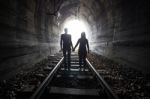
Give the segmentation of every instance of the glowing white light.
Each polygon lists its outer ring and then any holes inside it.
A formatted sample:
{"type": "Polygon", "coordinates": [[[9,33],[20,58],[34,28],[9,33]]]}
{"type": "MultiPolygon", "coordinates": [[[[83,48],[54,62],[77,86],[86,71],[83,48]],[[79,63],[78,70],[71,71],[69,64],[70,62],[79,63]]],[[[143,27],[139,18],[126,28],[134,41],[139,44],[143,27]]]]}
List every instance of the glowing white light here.
{"type": "Polygon", "coordinates": [[[64,28],[68,28],[68,33],[72,35],[72,39],[73,45],[75,45],[77,41],[80,37],[81,36],[81,32],[85,32],[87,35],[87,29],[83,22],[82,22],[78,20],[71,20],[67,22],[64,26],[64,28]]]}

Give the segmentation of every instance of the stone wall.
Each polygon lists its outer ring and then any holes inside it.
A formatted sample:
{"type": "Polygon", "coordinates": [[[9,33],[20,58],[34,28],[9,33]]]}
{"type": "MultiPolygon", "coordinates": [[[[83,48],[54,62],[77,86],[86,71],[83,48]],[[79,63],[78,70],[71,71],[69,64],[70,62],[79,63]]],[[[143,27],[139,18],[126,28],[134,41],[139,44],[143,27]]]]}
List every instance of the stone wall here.
{"type": "Polygon", "coordinates": [[[31,68],[33,65],[35,63],[46,57],[50,54],[57,50],[57,39],[58,35],[56,35],[56,32],[58,32],[57,25],[53,25],[55,24],[54,20],[56,16],[50,16],[46,14],[45,9],[45,4],[44,0],[1,0],[0,3],[0,54],[0,79],[6,79],[20,70],[25,69],[31,68]]]}
{"type": "Polygon", "coordinates": [[[97,14],[97,23],[96,21],[98,32],[97,30],[96,37],[96,41],[95,45],[94,50],[97,53],[105,56],[126,65],[130,67],[134,67],[135,68],[143,71],[149,73],[150,67],[150,61],[149,63],[150,55],[149,51],[150,49],[150,21],[149,16],[150,18],[150,12],[149,10],[150,8],[148,4],[148,0],[143,1],[139,0],[131,0],[133,1],[127,0],[118,0],[112,1],[108,0],[104,0],[103,4],[105,9],[99,14],[97,14]],[[109,3],[106,1],[110,1],[109,3]]]}

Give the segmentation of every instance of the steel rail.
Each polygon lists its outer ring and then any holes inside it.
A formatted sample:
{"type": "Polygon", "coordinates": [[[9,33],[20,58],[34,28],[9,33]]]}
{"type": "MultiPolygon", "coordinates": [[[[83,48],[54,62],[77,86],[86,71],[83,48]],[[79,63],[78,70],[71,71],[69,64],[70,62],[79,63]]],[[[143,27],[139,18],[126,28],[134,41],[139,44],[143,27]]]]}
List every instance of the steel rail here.
{"type": "Polygon", "coordinates": [[[103,87],[110,99],[119,99],[118,96],[115,95],[109,86],[105,81],[96,70],[89,61],[87,58],[86,61],[88,65],[96,75],[98,79],[99,80],[102,87],[103,87]]]}
{"type": "Polygon", "coordinates": [[[39,99],[43,93],[48,84],[50,83],[54,75],[62,63],[64,59],[64,58],[65,57],[61,58],[59,62],[57,64],[49,74],[38,88],[33,94],[30,99],[39,99]]]}

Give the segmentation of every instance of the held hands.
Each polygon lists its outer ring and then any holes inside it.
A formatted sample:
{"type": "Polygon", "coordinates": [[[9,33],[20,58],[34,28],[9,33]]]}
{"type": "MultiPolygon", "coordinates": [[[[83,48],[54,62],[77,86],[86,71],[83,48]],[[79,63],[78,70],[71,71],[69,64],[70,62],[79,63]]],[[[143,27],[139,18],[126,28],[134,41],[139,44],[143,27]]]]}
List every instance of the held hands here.
{"type": "Polygon", "coordinates": [[[74,53],[75,49],[75,48],[73,48],[72,50],[74,53]]]}

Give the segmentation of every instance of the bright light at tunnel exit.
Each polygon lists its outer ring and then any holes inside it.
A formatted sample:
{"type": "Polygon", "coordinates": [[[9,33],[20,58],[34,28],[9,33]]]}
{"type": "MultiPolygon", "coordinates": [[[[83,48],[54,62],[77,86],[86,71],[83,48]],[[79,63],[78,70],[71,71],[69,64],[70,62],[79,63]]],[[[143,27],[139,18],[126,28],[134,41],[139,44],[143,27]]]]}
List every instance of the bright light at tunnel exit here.
{"type": "Polygon", "coordinates": [[[69,22],[68,20],[64,26],[64,28],[68,28],[68,34],[71,34],[72,38],[72,42],[74,47],[77,41],[81,36],[81,32],[85,32],[86,34],[86,38],[88,36],[87,33],[87,29],[85,25],[82,21],[76,20],[70,20],[69,22]]]}

